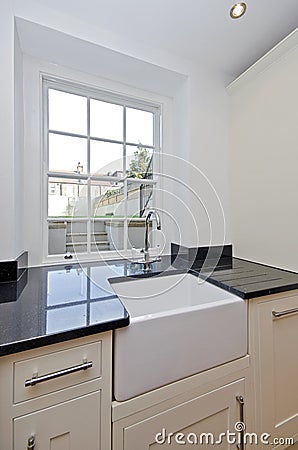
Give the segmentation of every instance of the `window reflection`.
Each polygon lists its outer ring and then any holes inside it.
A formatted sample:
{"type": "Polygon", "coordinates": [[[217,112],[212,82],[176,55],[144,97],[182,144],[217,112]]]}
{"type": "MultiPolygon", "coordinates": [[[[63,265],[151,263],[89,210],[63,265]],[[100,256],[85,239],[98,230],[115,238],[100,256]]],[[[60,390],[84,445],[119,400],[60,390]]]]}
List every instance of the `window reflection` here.
{"type": "Polygon", "coordinates": [[[45,330],[47,334],[59,332],[99,323],[114,319],[124,315],[124,308],[112,289],[107,278],[124,275],[125,270],[123,265],[114,265],[110,266],[94,267],[67,266],[63,269],[49,271],[46,278],[47,286],[47,304],[45,314],[45,330]]]}
{"type": "Polygon", "coordinates": [[[118,267],[115,265],[111,266],[95,267],[90,268],[90,295],[91,299],[95,299],[100,297],[115,296],[114,292],[109,282],[108,283],[108,278],[119,276],[123,275],[123,267],[118,267]]]}
{"type": "Polygon", "coordinates": [[[87,325],[87,304],[82,305],[68,306],[63,308],[59,308],[53,309],[47,311],[46,329],[46,333],[52,333],[62,331],[87,325]]]}
{"type": "Polygon", "coordinates": [[[73,269],[68,272],[64,270],[54,271],[48,273],[47,292],[47,305],[49,306],[68,303],[73,302],[82,301],[86,300],[87,294],[87,279],[84,273],[81,269],[73,269]]]}
{"type": "Polygon", "coordinates": [[[90,308],[90,324],[96,324],[96,323],[108,320],[112,320],[118,317],[123,313],[124,308],[120,302],[116,302],[112,299],[103,300],[91,303],[90,308]]]}

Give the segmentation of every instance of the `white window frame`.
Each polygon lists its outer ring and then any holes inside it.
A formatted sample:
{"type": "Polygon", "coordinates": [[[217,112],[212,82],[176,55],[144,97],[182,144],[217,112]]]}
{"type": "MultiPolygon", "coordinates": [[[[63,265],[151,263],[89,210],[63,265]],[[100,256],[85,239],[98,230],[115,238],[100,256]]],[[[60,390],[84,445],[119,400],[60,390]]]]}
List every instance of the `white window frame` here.
{"type": "MultiPolygon", "coordinates": [[[[88,166],[90,165],[90,139],[99,141],[123,144],[124,150],[124,174],[126,174],[126,145],[138,147],[139,144],[127,142],[125,134],[126,128],[125,117],[126,119],[125,106],[154,113],[154,146],[144,145],[145,148],[153,149],[154,153],[154,175],[152,180],[146,178],[146,184],[156,186],[157,189],[153,189],[152,205],[161,211],[161,197],[156,192],[160,183],[159,177],[156,174],[160,173],[161,161],[161,135],[162,113],[162,104],[150,102],[146,100],[135,98],[122,94],[99,89],[83,84],[70,82],[65,80],[41,74],[42,88],[42,115],[43,137],[43,169],[42,177],[43,181],[42,192],[43,252],[43,261],[48,262],[57,262],[61,261],[65,262],[65,254],[58,255],[48,255],[48,223],[60,221],[64,218],[48,219],[48,178],[53,177],[77,179],[81,179],[88,182],[93,180],[98,181],[104,181],[123,182],[125,199],[127,199],[127,183],[130,181],[136,184],[144,184],[144,179],[130,178],[126,176],[120,177],[90,175],[90,167],[87,168],[87,174],[78,174],[70,175],[49,171],[49,161],[48,140],[49,132],[48,101],[48,89],[53,89],[68,93],[87,97],[88,107],[88,125],[90,125],[90,99],[93,99],[123,106],[123,141],[117,141],[106,139],[90,137],[90,126],[88,126],[87,134],[83,136],[74,133],[60,132],[56,133],[62,135],[87,138],[88,166]]],[[[127,249],[128,233],[128,221],[139,221],[141,218],[128,218],[126,213],[124,218],[109,218],[109,220],[117,222],[122,221],[124,225],[124,249],[117,250],[107,250],[98,252],[91,252],[91,221],[97,221],[102,222],[108,219],[100,218],[92,218],[90,213],[91,209],[90,201],[91,197],[89,187],[88,190],[88,217],[83,219],[76,218],[67,220],[83,221],[87,223],[87,252],[72,254],[74,260],[77,258],[82,261],[98,259],[99,254],[102,259],[112,259],[131,256],[131,250],[127,249]]]]}

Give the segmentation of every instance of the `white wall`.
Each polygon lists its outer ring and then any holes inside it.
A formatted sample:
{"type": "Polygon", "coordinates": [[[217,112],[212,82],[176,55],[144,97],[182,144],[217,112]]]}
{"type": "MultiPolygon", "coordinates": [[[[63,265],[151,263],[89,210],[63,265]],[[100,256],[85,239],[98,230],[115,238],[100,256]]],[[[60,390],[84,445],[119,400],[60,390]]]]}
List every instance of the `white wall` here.
{"type": "Polygon", "coordinates": [[[228,151],[227,144],[228,140],[229,100],[223,87],[222,81],[217,74],[199,71],[198,70],[190,76],[190,91],[189,95],[191,107],[190,128],[190,160],[193,166],[190,171],[189,185],[195,188],[196,195],[192,195],[191,206],[199,232],[199,242],[203,245],[219,245],[225,242],[230,242],[228,191],[227,169],[228,151]]]}
{"type": "Polygon", "coordinates": [[[14,77],[13,73],[14,65],[14,40],[13,17],[11,13],[9,4],[3,1],[1,5],[0,24],[0,48],[1,60],[0,83],[0,125],[1,147],[0,182],[0,209],[1,213],[0,254],[0,260],[4,260],[16,256],[14,251],[15,227],[15,220],[14,171],[14,77]]]}
{"type": "MultiPolygon", "coordinates": [[[[102,80],[104,86],[114,82],[121,83],[130,91],[137,88],[148,89],[148,96],[171,95],[173,106],[169,112],[174,124],[171,136],[164,137],[164,152],[182,159],[165,161],[165,171],[173,178],[182,177],[182,183],[172,186],[170,182],[165,185],[170,197],[165,196],[164,202],[170,213],[165,222],[164,230],[167,237],[167,250],[171,239],[190,245],[218,244],[222,243],[225,235],[222,217],[228,216],[227,185],[227,128],[228,112],[226,106],[227,97],[223,81],[205,67],[198,68],[191,62],[112,34],[44,8],[39,3],[32,0],[12,0],[8,5],[1,6],[0,23],[0,46],[3,46],[3,63],[0,76],[1,112],[3,119],[0,123],[0,133],[5,144],[5,170],[1,165],[0,191],[1,211],[7,211],[1,224],[3,231],[0,237],[1,252],[0,259],[15,258],[16,249],[13,243],[21,227],[15,221],[15,194],[16,179],[14,164],[14,120],[13,50],[14,16],[65,34],[65,43],[69,37],[89,43],[88,56],[81,60],[72,46],[62,50],[54,40],[48,47],[38,45],[39,41],[33,34],[25,41],[21,36],[21,46],[32,46],[49,58],[47,63],[53,68],[48,70],[53,73],[58,70],[63,56],[67,63],[69,72],[73,74],[80,62],[80,77],[86,79],[86,73],[90,71],[89,75],[102,80]],[[104,60],[110,66],[100,74],[100,64],[94,64],[93,51],[108,49],[119,53],[119,58],[110,59],[107,55],[104,60]],[[143,68],[138,74],[137,87],[135,80],[129,87],[129,79],[133,80],[130,70],[136,64],[143,68]],[[147,88],[144,84],[144,62],[156,78],[147,77],[147,88]],[[202,199],[208,214],[197,205],[198,194],[202,199]],[[170,215],[177,221],[177,226],[171,227],[167,225],[167,221],[171,222],[170,215]],[[188,163],[193,164],[204,173],[199,175],[197,169],[191,168],[188,163]],[[211,229],[207,216],[211,216],[211,229]],[[143,80],[144,86],[140,86],[139,80],[143,80]],[[223,214],[221,207],[221,203],[225,209],[223,214]],[[213,235],[209,234],[212,227],[213,235]]],[[[34,141],[35,161],[30,167],[29,162],[33,156],[25,153],[25,203],[24,213],[25,237],[24,246],[29,250],[30,264],[40,264],[42,257],[38,256],[41,230],[40,217],[35,218],[33,223],[31,219],[40,207],[40,161],[41,141],[35,128],[40,126],[38,109],[25,105],[25,139],[34,141]],[[34,170],[34,182],[28,184],[29,170],[34,170]]],[[[24,86],[25,97],[28,86],[27,81],[24,86]]],[[[39,92],[35,92],[34,97],[36,102],[39,92]]],[[[169,120],[165,113],[165,123],[169,120]]],[[[229,242],[229,232],[226,239],[229,242]]]]}
{"type": "Polygon", "coordinates": [[[14,244],[13,249],[16,256],[21,254],[25,247],[24,246],[24,132],[23,87],[23,61],[18,34],[15,32],[14,53],[14,211],[14,244]]]}
{"type": "Polygon", "coordinates": [[[178,158],[171,161],[172,172],[176,177],[170,191],[182,200],[182,205],[178,200],[173,205],[173,214],[176,218],[179,226],[176,230],[178,236],[180,227],[181,236],[176,238],[187,246],[220,245],[231,241],[228,223],[229,212],[228,197],[227,163],[228,151],[227,144],[228,138],[229,100],[222,82],[216,74],[199,68],[193,67],[188,79],[174,97],[174,130],[175,154],[178,158]]]}
{"type": "Polygon", "coordinates": [[[297,112],[298,98],[298,31],[296,31],[228,88],[231,98],[231,122],[230,133],[231,137],[230,166],[232,237],[236,255],[298,272],[298,146],[298,116],[297,112]]]}

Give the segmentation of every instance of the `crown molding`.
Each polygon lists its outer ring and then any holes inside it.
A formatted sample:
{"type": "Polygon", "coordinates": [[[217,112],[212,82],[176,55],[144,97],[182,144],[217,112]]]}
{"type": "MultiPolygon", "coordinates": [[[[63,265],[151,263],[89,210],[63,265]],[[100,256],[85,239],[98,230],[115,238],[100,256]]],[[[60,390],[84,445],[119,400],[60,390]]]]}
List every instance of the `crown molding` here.
{"type": "Polygon", "coordinates": [[[287,54],[295,49],[298,45],[298,27],[276,45],[263,56],[232,82],[226,87],[228,94],[231,94],[239,88],[244,85],[252,79],[269,68],[273,64],[277,62],[287,54]]]}

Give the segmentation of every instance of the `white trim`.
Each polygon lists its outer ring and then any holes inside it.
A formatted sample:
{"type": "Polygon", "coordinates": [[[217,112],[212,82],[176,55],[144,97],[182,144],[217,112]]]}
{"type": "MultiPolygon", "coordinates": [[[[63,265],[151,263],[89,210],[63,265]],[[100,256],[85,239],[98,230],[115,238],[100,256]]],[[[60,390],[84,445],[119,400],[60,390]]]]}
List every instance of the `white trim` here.
{"type": "Polygon", "coordinates": [[[86,216],[85,218],[79,217],[78,218],[72,217],[60,217],[56,216],[58,217],[47,217],[47,222],[62,222],[60,221],[67,222],[83,222],[83,223],[88,221],[88,219],[86,216]]]}
{"type": "Polygon", "coordinates": [[[270,50],[237,78],[231,83],[226,88],[228,93],[231,94],[240,87],[244,85],[253,78],[263,72],[269,67],[283,57],[289,52],[293,50],[298,44],[298,28],[297,28],[270,50]]]}
{"type": "MultiPolygon", "coordinates": [[[[141,184],[156,185],[158,182],[158,180],[150,179],[132,178],[126,177],[128,178],[123,178],[121,181],[127,180],[125,181],[130,182],[136,184],[141,184]]],[[[158,153],[158,150],[157,151],[158,153]]]]}
{"type": "MultiPolygon", "coordinates": [[[[56,130],[54,130],[49,128],[48,131],[51,135],[52,134],[63,136],[73,137],[77,138],[86,139],[90,138],[90,140],[94,141],[110,143],[118,144],[122,145],[123,141],[116,140],[104,138],[95,137],[90,135],[90,130],[86,135],[67,132],[56,130]]],[[[140,143],[126,142],[126,146],[139,147],[140,143]]],[[[142,147],[148,149],[155,149],[155,146],[150,145],[142,144],[142,147]]],[[[87,97],[88,102],[90,99],[90,97],[87,97]]],[[[140,109],[138,108],[138,110],[142,110],[140,109]]],[[[88,125],[90,125],[89,122],[88,125]]]]}
{"type": "MultiPolygon", "coordinates": [[[[97,252],[91,252],[90,254],[84,253],[73,254],[73,259],[65,259],[63,255],[48,255],[48,257],[39,264],[33,264],[29,267],[36,267],[54,265],[69,265],[84,262],[84,263],[97,261],[98,262],[102,261],[117,260],[121,260],[125,259],[129,260],[132,256],[132,250],[130,249],[124,252],[124,250],[114,251],[113,250],[97,252]]],[[[154,252],[155,247],[151,247],[152,255],[154,252]]]]}
{"type": "Polygon", "coordinates": [[[90,177],[86,174],[79,174],[75,172],[71,173],[61,172],[57,172],[47,171],[46,173],[48,176],[48,178],[52,177],[53,178],[59,178],[75,180],[88,180],[90,177]]]}
{"type": "Polygon", "coordinates": [[[80,95],[85,97],[88,96],[92,99],[129,107],[151,112],[154,113],[160,108],[161,104],[142,99],[132,96],[128,96],[124,94],[107,89],[103,90],[97,87],[86,84],[86,85],[80,82],[75,82],[64,77],[54,77],[44,72],[42,75],[44,84],[49,88],[73,94],[80,95]]]}
{"type": "MultiPolygon", "coordinates": [[[[128,222],[127,218],[128,210],[128,204],[127,200],[128,196],[128,184],[127,179],[126,181],[123,186],[124,186],[124,196],[125,200],[124,205],[124,213],[125,219],[123,223],[123,232],[124,252],[127,252],[128,234],[128,222]]],[[[126,105],[123,105],[123,174],[127,175],[126,174],[127,166],[126,162],[127,156],[127,152],[126,131],[126,124],[127,126],[126,117],[126,105]]]]}
{"type": "MultiPolygon", "coordinates": [[[[92,232],[90,216],[91,218],[91,194],[92,196],[91,187],[91,182],[87,183],[87,212],[88,216],[87,229],[87,253],[90,254],[91,252],[91,234],[92,232]]],[[[87,101],[87,137],[88,135],[87,142],[87,172],[89,175],[90,171],[91,152],[90,133],[90,99],[88,96],[87,101]]]]}
{"type": "Polygon", "coordinates": [[[48,104],[47,95],[48,91],[46,87],[43,83],[43,76],[41,72],[39,72],[40,85],[40,89],[42,93],[41,98],[41,103],[40,108],[42,128],[41,133],[41,140],[42,144],[41,146],[42,156],[41,161],[42,165],[41,169],[42,185],[42,197],[41,201],[42,223],[42,261],[46,260],[48,256],[48,224],[45,218],[48,217],[48,179],[44,175],[48,169],[49,165],[49,159],[47,149],[49,144],[48,139],[48,135],[47,131],[49,127],[48,110],[48,104]]]}

